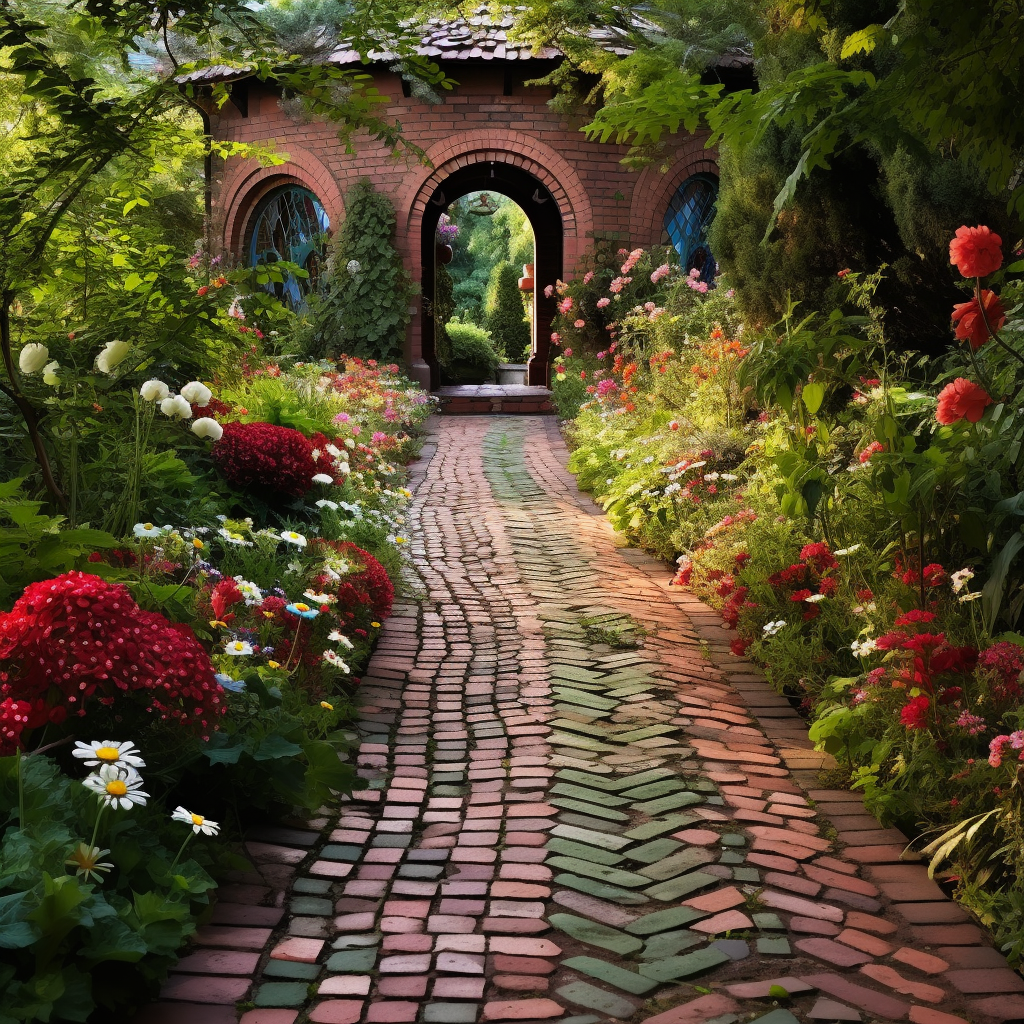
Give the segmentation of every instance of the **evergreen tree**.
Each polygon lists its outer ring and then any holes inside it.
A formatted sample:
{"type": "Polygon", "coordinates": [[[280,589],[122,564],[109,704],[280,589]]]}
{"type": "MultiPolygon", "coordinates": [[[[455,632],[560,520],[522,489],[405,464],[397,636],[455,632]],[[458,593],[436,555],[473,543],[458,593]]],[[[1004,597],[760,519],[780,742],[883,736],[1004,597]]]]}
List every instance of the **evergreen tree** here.
{"type": "Polygon", "coordinates": [[[409,305],[413,292],[409,277],[393,241],[396,217],[391,199],[376,190],[369,179],[364,178],[352,187],[346,195],[346,217],[337,241],[333,244],[327,286],[321,297],[312,299],[310,318],[300,338],[303,354],[311,359],[340,354],[385,360],[401,359],[407,325],[410,321],[409,305]]]}
{"type": "Polygon", "coordinates": [[[494,345],[506,360],[518,360],[531,341],[529,325],[525,319],[522,297],[518,287],[519,274],[511,263],[503,262],[494,267],[491,277],[489,310],[487,325],[494,345]]]}

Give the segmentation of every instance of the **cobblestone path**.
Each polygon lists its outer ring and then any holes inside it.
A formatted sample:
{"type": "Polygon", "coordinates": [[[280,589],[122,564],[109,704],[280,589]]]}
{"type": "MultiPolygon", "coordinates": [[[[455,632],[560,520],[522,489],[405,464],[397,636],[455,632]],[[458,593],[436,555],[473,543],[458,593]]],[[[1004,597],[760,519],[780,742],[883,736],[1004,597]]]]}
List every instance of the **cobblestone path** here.
{"type": "Polygon", "coordinates": [[[668,587],[665,567],[637,552],[619,549],[600,511],[576,491],[553,418],[442,418],[420,463],[409,525],[415,562],[409,597],[395,610],[362,685],[358,768],[371,786],[303,830],[266,829],[248,844],[259,872],[224,888],[214,916],[156,1004],[138,1018],[148,1024],[228,1024],[242,1015],[243,1024],[532,1021],[709,1024],[908,1020],[918,1024],[984,1023],[1024,1018],[1024,983],[917,863],[899,862],[905,838],[876,824],[852,793],[816,789],[819,757],[810,750],[803,724],[750,666],[731,655],[717,615],[668,587]]]}

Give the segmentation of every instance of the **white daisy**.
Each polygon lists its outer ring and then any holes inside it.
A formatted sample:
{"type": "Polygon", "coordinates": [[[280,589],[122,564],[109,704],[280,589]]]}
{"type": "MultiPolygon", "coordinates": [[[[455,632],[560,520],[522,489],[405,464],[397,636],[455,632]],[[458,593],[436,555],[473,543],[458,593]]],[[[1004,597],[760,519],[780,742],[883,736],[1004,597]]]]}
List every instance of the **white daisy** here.
{"type": "Polygon", "coordinates": [[[280,539],[300,547],[305,547],[307,543],[306,537],[294,531],[282,531],[279,535],[280,539]]]}
{"type": "Polygon", "coordinates": [[[330,485],[334,483],[333,477],[323,473],[317,473],[312,477],[312,481],[317,484],[330,485]]]}
{"type": "Polygon", "coordinates": [[[253,648],[248,642],[235,640],[227,642],[224,649],[224,653],[233,656],[246,656],[253,654],[253,648]]]}
{"type": "Polygon", "coordinates": [[[130,767],[120,767],[110,764],[105,764],[96,772],[88,776],[82,781],[85,786],[99,795],[105,804],[116,809],[129,809],[136,805],[145,805],[149,795],[141,789],[143,781],[139,773],[130,767]]]}
{"type": "Polygon", "coordinates": [[[133,529],[134,536],[138,538],[150,538],[162,536],[164,529],[151,523],[136,523],[133,529]]]}
{"type": "Polygon", "coordinates": [[[320,499],[315,502],[316,507],[322,508],[329,508],[333,511],[337,511],[339,507],[338,503],[335,502],[328,499],[320,499]]]}
{"type": "Polygon", "coordinates": [[[201,833],[212,836],[217,835],[219,831],[219,824],[200,815],[192,813],[182,806],[178,806],[171,815],[172,820],[178,821],[192,826],[194,834],[201,833]]]}
{"type": "Polygon", "coordinates": [[[133,741],[102,740],[85,743],[76,740],[73,756],[83,759],[86,766],[93,767],[104,765],[138,768],[145,767],[145,763],[133,741]]]}
{"type": "Polygon", "coordinates": [[[311,591],[304,591],[303,596],[312,604],[328,604],[336,602],[337,598],[332,595],[315,593],[311,591]]]}

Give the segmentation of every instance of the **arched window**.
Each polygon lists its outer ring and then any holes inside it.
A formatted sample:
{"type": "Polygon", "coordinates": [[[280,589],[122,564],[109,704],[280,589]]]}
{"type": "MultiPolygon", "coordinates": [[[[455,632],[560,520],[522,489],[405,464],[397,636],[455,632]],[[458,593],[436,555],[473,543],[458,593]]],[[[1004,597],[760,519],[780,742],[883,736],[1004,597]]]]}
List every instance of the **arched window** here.
{"type": "Polygon", "coordinates": [[[307,188],[289,184],[273,190],[259,202],[251,218],[248,233],[248,259],[251,266],[285,260],[299,265],[308,272],[309,278],[299,278],[289,275],[283,283],[273,285],[272,290],[292,309],[303,307],[306,294],[317,289],[329,230],[329,219],[321,203],[307,188]]]}
{"type": "Polygon", "coordinates": [[[707,241],[707,230],[714,217],[718,187],[717,177],[705,174],[697,174],[687,179],[677,190],[670,203],[664,218],[664,226],[669,241],[678,252],[683,269],[689,271],[695,268],[700,271],[700,279],[711,285],[714,281],[716,262],[707,241]]]}

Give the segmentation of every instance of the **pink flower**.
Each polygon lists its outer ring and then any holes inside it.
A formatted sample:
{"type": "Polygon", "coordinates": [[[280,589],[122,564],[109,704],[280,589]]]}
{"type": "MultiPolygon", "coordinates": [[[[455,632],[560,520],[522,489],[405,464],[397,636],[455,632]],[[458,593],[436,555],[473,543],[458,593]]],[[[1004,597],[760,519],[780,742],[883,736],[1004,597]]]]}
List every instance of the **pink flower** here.
{"type": "Polygon", "coordinates": [[[558,312],[562,314],[567,314],[572,309],[573,303],[571,296],[569,296],[560,301],[557,306],[558,312]]]}
{"type": "Polygon", "coordinates": [[[598,299],[596,305],[599,308],[604,308],[610,305],[611,300],[607,297],[603,297],[598,299]]]}
{"type": "Polygon", "coordinates": [[[358,424],[354,424],[351,428],[351,432],[353,436],[358,436],[361,432],[361,428],[358,424]]]}
{"type": "Polygon", "coordinates": [[[583,281],[585,285],[590,283],[594,276],[594,271],[590,271],[585,274],[583,281]]]}
{"type": "Polygon", "coordinates": [[[600,351],[602,352],[597,353],[596,357],[598,361],[604,360],[607,354],[605,351],[600,351]]]}
{"type": "Polygon", "coordinates": [[[578,329],[584,328],[587,325],[583,319],[577,319],[574,323],[574,327],[578,329]]]}
{"type": "Polygon", "coordinates": [[[669,264],[663,264],[657,268],[651,273],[650,277],[651,283],[657,283],[662,279],[671,273],[669,264]]]}
{"type": "Polygon", "coordinates": [[[552,332],[550,339],[552,343],[558,345],[561,341],[561,336],[556,332],[552,332]]]}
{"type": "Polygon", "coordinates": [[[348,413],[344,412],[340,412],[333,418],[333,422],[338,423],[344,423],[349,421],[350,417],[348,413]]]}
{"type": "Polygon", "coordinates": [[[552,297],[554,293],[554,285],[549,285],[544,288],[544,296],[548,298],[552,297]]]}
{"type": "Polygon", "coordinates": [[[570,348],[566,348],[564,351],[564,356],[567,358],[571,357],[574,351],[570,348]]]}
{"type": "Polygon", "coordinates": [[[379,431],[375,431],[372,436],[372,441],[375,443],[379,443],[387,439],[388,435],[386,433],[379,431]]]}

